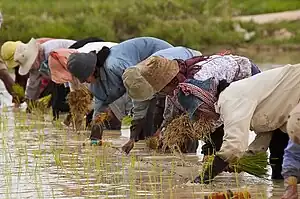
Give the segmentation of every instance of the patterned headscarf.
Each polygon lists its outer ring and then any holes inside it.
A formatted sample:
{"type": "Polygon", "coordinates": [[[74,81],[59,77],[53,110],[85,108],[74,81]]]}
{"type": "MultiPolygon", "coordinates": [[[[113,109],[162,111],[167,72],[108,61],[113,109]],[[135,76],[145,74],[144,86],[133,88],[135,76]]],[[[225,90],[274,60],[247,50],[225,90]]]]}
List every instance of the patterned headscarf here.
{"type": "Polygon", "coordinates": [[[179,83],[183,82],[187,79],[189,79],[193,78],[196,73],[201,69],[201,66],[195,64],[201,61],[207,60],[210,57],[206,56],[196,56],[194,57],[193,57],[184,61],[185,60],[177,59],[175,60],[177,61],[179,68],[179,72],[176,76],[179,82],[179,83]]]}
{"type": "Polygon", "coordinates": [[[195,117],[197,112],[197,117],[203,117],[212,119],[216,120],[220,117],[215,111],[215,107],[214,105],[217,100],[216,93],[217,95],[217,82],[213,77],[204,81],[201,81],[193,79],[188,79],[184,82],[179,84],[178,88],[174,92],[174,96],[172,99],[181,109],[187,111],[191,119],[196,119],[195,117]]]}

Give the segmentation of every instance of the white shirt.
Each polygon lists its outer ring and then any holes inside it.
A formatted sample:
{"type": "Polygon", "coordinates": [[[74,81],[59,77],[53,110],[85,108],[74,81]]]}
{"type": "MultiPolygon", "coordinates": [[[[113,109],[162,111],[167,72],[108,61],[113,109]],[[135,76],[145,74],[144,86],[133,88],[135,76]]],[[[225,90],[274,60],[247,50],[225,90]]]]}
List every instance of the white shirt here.
{"type": "Polygon", "coordinates": [[[233,83],[220,94],[216,111],[220,113],[224,123],[224,141],[219,154],[225,159],[233,159],[240,156],[240,154],[246,150],[248,146],[249,129],[253,130],[256,133],[265,133],[280,128],[284,131],[288,116],[293,109],[299,103],[300,97],[300,64],[295,65],[287,65],[283,67],[266,71],[251,77],[233,83]]]}
{"type": "Polygon", "coordinates": [[[96,51],[97,53],[105,46],[109,48],[111,48],[113,46],[118,45],[118,43],[110,42],[90,42],[92,43],[88,43],[82,47],[76,50],[81,53],[87,53],[92,51],[96,51]]]}

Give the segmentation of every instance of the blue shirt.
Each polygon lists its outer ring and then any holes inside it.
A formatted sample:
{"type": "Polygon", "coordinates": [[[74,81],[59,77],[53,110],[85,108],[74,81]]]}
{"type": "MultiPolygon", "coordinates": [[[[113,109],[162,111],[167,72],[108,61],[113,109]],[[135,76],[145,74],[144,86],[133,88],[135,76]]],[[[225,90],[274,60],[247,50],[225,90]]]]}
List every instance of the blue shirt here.
{"type": "Polygon", "coordinates": [[[126,91],[126,90],[123,84],[122,77],[124,70],[131,66],[135,65],[147,58],[157,51],[173,47],[172,45],[162,40],[156,38],[148,37],[139,37],[141,38],[136,38],[125,41],[115,46],[111,47],[111,51],[110,54],[106,60],[103,67],[100,68],[100,76],[95,83],[91,84],[90,87],[91,92],[93,93],[96,99],[95,101],[96,107],[94,116],[98,112],[103,111],[108,105],[116,100],[122,96],[126,91]]]}
{"type": "MultiPolygon", "coordinates": [[[[103,74],[105,74],[105,71],[101,71],[100,74],[101,75],[100,79],[107,81],[105,82],[111,82],[108,84],[100,83],[100,81],[97,82],[97,86],[98,90],[102,85],[103,89],[102,90],[107,92],[102,92],[103,96],[96,96],[95,107],[94,116],[105,109],[107,105],[113,102],[123,95],[126,91],[125,87],[124,87],[122,79],[122,75],[125,69],[131,66],[135,65],[141,61],[147,58],[145,52],[139,53],[135,56],[131,55],[130,57],[136,61],[128,60],[124,58],[119,62],[121,66],[115,65],[116,68],[120,69],[115,71],[111,70],[106,70],[107,75],[102,77],[103,74]],[[109,81],[108,78],[109,76],[114,77],[113,80],[109,81]],[[136,59],[144,58],[138,61],[136,59]]],[[[173,48],[168,48],[162,49],[150,55],[153,56],[160,56],[171,60],[176,59],[180,59],[185,60],[195,56],[199,56],[200,52],[190,49],[183,47],[171,47],[173,48]]],[[[138,119],[144,118],[147,112],[148,107],[149,103],[148,101],[142,102],[138,102],[134,101],[133,118],[138,119]]],[[[124,48],[124,54],[129,53],[124,48]]],[[[157,49],[158,47],[154,48],[157,49]]]]}
{"type": "Polygon", "coordinates": [[[202,54],[198,51],[196,51],[185,47],[177,46],[179,47],[175,47],[162,50],[159,51],[154,53],[152,56],[158,56],[163,57],[170,60],[178,59],[182,59],[183,60],[189,59],[195,56],[199,56],[202,54]]]}

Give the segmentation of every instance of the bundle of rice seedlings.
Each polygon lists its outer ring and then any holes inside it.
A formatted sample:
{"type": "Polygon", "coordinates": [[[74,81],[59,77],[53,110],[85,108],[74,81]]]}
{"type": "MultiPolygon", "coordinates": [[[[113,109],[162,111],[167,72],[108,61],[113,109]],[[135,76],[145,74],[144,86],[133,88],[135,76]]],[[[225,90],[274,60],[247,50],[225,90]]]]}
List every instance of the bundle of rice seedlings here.
{"type": "Polygon", "coordinates": [[[38,100],[38,106],[44,107],[48,107],[51,100],[52,95],[50,94],[48,95],[43,97],[38,100]]]}
{"type": "Polygon", "coordinates": [[[198,140],[202,139],[206,136],[211,132],[211,122],[203,120],[191,121],[187,115],[182,115],[177,118],[173,119],[168,125],[164,131],[163,142],[163,150],[167,149],[168,148],[172,149],[176,148],[180,149],[184,149],[187,142],[188,144],[190,140],[198,140]]]}
{"type": "MultiPolygon", "coordinates": [[[[240,172],[245,172],[257,177],[262,178],[268,177],[267,176],[268,168],[267,170],[268,163],[267,159],[268,157],[266,152],[258,152],[258,153],[247,155],[242,156],[241,158],[234,162],[230,163],[229,167],[234,169],[233,170],[233,171],[240,172]]],[[[203,169],[210,167],[213,161],[214,155],[210,155],[208,159],[203,165],[203,169]]]]}
{"type": "Polygon", "coordinates": [[[73,120],[73,124],[76,130],[78,130],[81,126],[84,116],[88,113],[90,108],[89,108],[92,102],[92,96],[89,90],[84,86],[80,86],[79,88],[69,93],[67,97],[67,101],[69,105],[73,120]]]}
{"type": "Polygon", "coordinates": [[[89,91],[86,87],[83,86],[78,89],[69,93],[67,97],[67,100],[71,110],[72,114],[84,114],[88,113],[90,104],[92,103],[92,99],[91,95],[89,91]]]}
{"type": "Polygon", "coordinates": [[[252,155],[245,155],[235,162],[231,164],[235,170],[239,171],[243,171],[248,173],[257,177],[263,178],[267,176],[268,168],[267,170],[268,163],[267,158],[268,160],[268,156],[266,152],[259,152],[252,155]]]}
{"type": "Polygon", "coordinates": [[[125,126],[130,126],[132,121],[132,117],[130,116],[125,116],[122,120],[122,125],[125,126]]]}
{"type": "Polygon", "coordinates": [[[37,111],[39,113],[40,113],[44,114],[49,107],[49,106],[52,96],[51,94],[48,95],[43,97],[37,100],[36,101],[32,100],[27,101],[27,105],[30,110],[37,111]]]}
{"type": "Polygon", "coordinates": [[[19,100],[25,98],[25,91],[23,87],[18,84],[14,84],[12,87],[13,92],[15,95],[15,97],[18,103],[20,103],[21,100],[19,100]]]}
{"type": "Polygon", "coordinates": [[[159,147],[159,138],[155,136],[151,136],[151,137],[146,138],[145,143],[146,141],[146,146],[151,149],[153,150],[157,150],[159,147]]]}
{"type": "Polygon", "coordinates": [[[109,116],[108,113],[107,113],[103,112],[105,113],[100,113],[93,121],[94,124],[103,124],[104,122],[109,120],[109,116]]]}

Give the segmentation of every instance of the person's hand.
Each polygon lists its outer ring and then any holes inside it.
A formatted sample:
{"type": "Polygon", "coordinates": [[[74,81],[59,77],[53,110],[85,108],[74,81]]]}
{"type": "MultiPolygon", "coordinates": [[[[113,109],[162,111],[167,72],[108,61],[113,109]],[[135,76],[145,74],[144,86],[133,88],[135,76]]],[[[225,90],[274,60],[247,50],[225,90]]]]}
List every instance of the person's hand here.
{"type": "Polygon", "coordinates": [[[220,157],[217,154],[214,158],[213,163],[212,161],[212,166],[205,169],[204,172],[203,178],[201,178],[201,176],[196,177],[193,182],[196,183],[202,183],[207,184],[211,182],[216,176],[222,172],[228,167],[229,163],[225,161],[220,157]]]}
{"type": "Polygon", "coordinates": [[[209,156],[210,155],[204,155],[202,161],[202,162],[206,162],[208,160],[209,156]]]}
{"type": "Polygon", "coordinates": [[[298,181],[297,177],[291,176],[287,178],[284,181],[286,188],[284,195],[280,198],[282,199],[298,199],[297,185],[297,181],[298,181]]]}
{"type": "Polygon", "coordinates": [[[284,195],[280,198],[283,199],[298,199],[297,185],[289,185],[286,189],[284,195]]]}
{"type": "Polygon", "coordinates": [[[162,137],[161,130],[159,128],[154,134],[154,135],[152,136],[157,137],[160,139],[162,137]]]}
{"type": "Polygon", "coordinates": [[[125,152],[126,154],[130,154],[129,153],[132,149],[134,146],[135,141],[131,139],[124,145],[123,144],[122,151],[125,152]]]}

